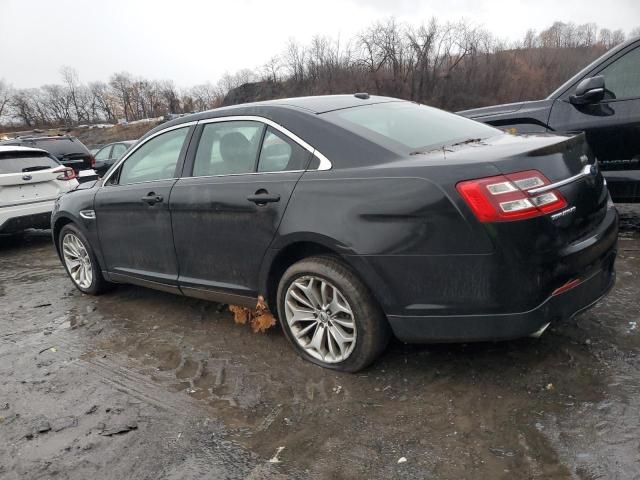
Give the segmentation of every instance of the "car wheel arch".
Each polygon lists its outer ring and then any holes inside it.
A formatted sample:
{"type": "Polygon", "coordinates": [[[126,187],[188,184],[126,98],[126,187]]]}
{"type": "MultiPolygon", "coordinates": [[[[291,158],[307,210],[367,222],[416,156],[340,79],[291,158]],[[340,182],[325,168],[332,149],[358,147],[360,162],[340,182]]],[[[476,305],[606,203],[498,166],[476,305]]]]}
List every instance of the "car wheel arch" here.
{"type": "Polygon", "coordinates": [[[369,290],[377,303],[382,307],[381,299],[377,288],[372,288],[374,284],[380,285],[381,280],[374,271],[369,271],[361,261],[353,261],[359,257],[341,252],[325,243],[311,240],[299,240],[288,244],[277,250],[267,263],[261,284],[263,295],[271,310],[275,312],[277,308],[277,294],[278,286],[283,274],[290,266],[299,261],[310,257],[327,256],[339,259],[344,265],[352,271],[369,290]]]}
{"type": "Polygon", "coordinates": [[[64,226],[68,224],[73,223],[77,225],[71,218],[64,216],[60,216],[62,217],[57,218],[52,228],[52,236],[56,250],[60,257],[59,236],[61,231],[64,226]]]}

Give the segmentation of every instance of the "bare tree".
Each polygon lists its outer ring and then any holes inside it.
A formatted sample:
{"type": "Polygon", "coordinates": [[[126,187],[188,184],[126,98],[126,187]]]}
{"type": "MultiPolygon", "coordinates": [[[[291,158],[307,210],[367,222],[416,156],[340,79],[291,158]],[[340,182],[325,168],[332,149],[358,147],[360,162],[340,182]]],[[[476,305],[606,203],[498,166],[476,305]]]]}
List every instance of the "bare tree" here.
{"type": "MultiPolygon", "coordinates": [[[[538,33],[529,29],[520,41],[508,43],[498,40],[487,31],[468,22],[440,22],[435,18],[416,26],[390,18],[371,25],[350,41],[317,35],[306,45],[290,39],[280,54],[272,57],[259,69],[226,73],[215,83],[209,82],[189,88],[179,88],[170,80],[155,80],[134,76],[126,72],[115,73],[107,82],[82,83],[73,67],[61,67],[62,82],[33,89],[10,91],[5,82],[0,82],[0,118],[9,116],[27,125],[67,125],[97,121],[114,122],[123,117],[129,121],[175,113],[205,110],[226,104],[290,96],[362,91],[405,98],[452,110],[542,97],[580,68],[625,39],[622,30],[599,29],[594,23],[580,24],[556,22],[538,33]]],[[[630,34],[640,35],[640,27],[630,34]]]]}
{"type": "Polygon", "coordinates": [[[11,96],[11,87],[2,79],[0,79],[0,121],[8,109],[9,103],[11,96]]]}

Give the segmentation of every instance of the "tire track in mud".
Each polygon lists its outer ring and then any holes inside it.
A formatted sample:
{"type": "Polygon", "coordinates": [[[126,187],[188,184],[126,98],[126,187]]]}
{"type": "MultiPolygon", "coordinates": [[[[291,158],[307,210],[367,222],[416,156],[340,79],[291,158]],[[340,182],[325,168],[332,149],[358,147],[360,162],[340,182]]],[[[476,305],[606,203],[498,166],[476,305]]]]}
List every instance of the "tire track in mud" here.
{"type": "MultiPolygon", "coordinates": [[[[129,398],[153,407],[172,417],[172,423],[182,424],[185,431],[177,435],[175,442],[182,437],[183,445],[175,447],[179,454],[179,461],[159,466],[160,470],[154,478],[183,479],[217,478],[266,480],[271,479],[307,478],[304,474],[289,468],[289,474],[283,474],[277,465],[271,464],[235,441],[227,438],[226,428],[222,421],[211,416],[206,406],[187,395],[167,391],[166,386],[152,381],[149,377],[121,364],[128,360],[118,355],[110,355],[109,359],[101,358],[101,352],[83,344],[83,333],[75,331],[81,335],[69,335],[72,330],[65,326],[66,320],[55,325],[53,332],[45,336],[42,329],[33,328],[8,332],[0,339],[0,355],[14,356],[17,349],[25,355],[36,359],[45,356],[56,358],[65,364],[65,368],[81,369],[84,373],[76,374],[79,378],[89,378],[91,382],[97,381],[129,398]],[[197,432],[202,419],[207,427],[205,432],[197,432]]],[[[25,464],[18,464],[18,470],[11,470],[7,473],[20,472],[16,478],[39,478],[40,474],[33,474],[25,464]]],[[[54,465],[64,464],[63,456],[55,455],[48,463],[54,465]]],[[[151,417],[142,417],[142,422],[157,421],[160,413],[156,413],[151,417]]],[[[99,478],[122,478],[107,474],[99,478]]],[[[40,385],[41,380],[29,380],[36,385],[40,385]]],[[[8,466],[12,463],[0,461],[8,466]]],[[[102,399],[94,399],[98,404],[102,399]]]]}

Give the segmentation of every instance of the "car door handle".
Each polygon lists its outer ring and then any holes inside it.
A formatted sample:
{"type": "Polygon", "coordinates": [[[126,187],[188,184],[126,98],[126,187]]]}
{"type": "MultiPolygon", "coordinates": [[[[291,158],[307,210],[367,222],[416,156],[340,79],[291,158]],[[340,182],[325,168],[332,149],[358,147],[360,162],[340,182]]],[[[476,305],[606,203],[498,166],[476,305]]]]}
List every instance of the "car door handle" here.
{"type": "Polygon", "coordinates": [[[265,190],[258,190],[255,194],[247,196],[247,200],[256,204],[257,205],[265,205],[268,203],[280,202],[280,194],[270,194],[265,190]]]}
{"type": "Polygon", "coordinates": [[[163,197],[161,195],[157,195],[153,192],[150,192],[148,195],[141,198],[142,201],[152,206],[163,201],[163,197]]]}

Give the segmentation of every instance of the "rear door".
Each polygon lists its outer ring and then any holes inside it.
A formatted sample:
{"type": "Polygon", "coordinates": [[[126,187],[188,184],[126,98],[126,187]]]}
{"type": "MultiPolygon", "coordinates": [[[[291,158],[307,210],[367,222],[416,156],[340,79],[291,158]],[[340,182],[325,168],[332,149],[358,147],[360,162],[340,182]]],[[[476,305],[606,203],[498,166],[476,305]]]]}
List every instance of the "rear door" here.
{"type": "Polygon", "coordinates": [[[0,207],[16,206],[55,200],[61,192],[67,190],[63,186],[67,186],[66,181],[58,180],[58,177],[65,177],[64,168],[46,152],[28,151],[20,152],[6,152],[0,153],[0,207]]]}
{"type": "Polygon", "coordinates": [[[106,178],[104,184],[98,191],[95,198],[95,208],[99,238],[107,269],[114,278],[133,283],[147,284],[152,281],[154,287],[161,287],[170,291],[177,291],[177,278],[178,270],[173,241],[169,203],[170,192],[180,171],[192,129],[189,125],[175,128],[156,134],[131,153],[115,171],[106,178]]]}
{"type": "Polygon", "coordinates": [[[192,296],[247,304],[258,295],[258,275],[261,261],[277,230],[293,190],[310,159],[311,153],[277,128],[258,121],[216,119],[200,126],[194,138],[198,139],[191,163],[186,166],[186,177],[179,179],[172,192],[170,203],[176,251],[180,268],[179,284],[184,293],[192,296]]]}
{"type": "Polygon", "coordinates": [[[556,131],[585,131],[588,143],[592,148],[607,179],[612,197],[616,201],[640,201],[640,46],[632,46],[610,61],[589,73],[588,76],[602,75],[605,79],[606,94],[604,99],[598,103],[587,105],[573,105],[568,100],[573,91],[565,92],[554,104],[550,118],[550,126],[556,131]]]}

